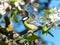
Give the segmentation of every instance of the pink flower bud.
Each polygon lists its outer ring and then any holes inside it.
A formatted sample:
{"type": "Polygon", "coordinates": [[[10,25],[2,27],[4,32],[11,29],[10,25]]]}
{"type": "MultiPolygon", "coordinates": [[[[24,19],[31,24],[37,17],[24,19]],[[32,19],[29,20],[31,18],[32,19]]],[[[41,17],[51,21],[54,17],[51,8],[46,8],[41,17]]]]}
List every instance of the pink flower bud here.
{"type": "Polygon", "coordinates": [[[37,45],[38,43],[38,39],[35,39],[34,43],[35,42],[37,45]]]}
{"type": "Polygon", "coordinates": [[[23,14],[21,15],[26,16],[26,13],[24,12],[21,13],[23,14]]]}
{"type": "Polygon", "coordinates": [[[6,13],[7,12],[11,11],[10,7],[7,7],[6,9],[6,13]]]}

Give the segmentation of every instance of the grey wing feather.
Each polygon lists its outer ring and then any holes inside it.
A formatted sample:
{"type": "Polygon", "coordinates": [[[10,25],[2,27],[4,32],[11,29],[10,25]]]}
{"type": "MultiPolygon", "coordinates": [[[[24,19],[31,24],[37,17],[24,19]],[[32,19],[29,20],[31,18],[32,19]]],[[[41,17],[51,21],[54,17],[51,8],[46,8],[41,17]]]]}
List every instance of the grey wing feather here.
{"type": "Polygon", "coordinates": [[[28,23],[36,26],[41,26],[41,24],[40,24],[35,20],[31,21],[28,23]]]}

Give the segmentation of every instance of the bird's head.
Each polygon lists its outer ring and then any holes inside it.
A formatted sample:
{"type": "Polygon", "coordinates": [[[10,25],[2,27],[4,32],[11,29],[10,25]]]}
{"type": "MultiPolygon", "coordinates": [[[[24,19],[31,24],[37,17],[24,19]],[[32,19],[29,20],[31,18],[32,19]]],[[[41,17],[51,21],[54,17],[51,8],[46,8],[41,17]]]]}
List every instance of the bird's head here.
{"type": "Polygon", "coordinates": [[[22,21],[26,21],[29,22],[33,20],[33,18],[29,17],[24,17],[22,21]]]}

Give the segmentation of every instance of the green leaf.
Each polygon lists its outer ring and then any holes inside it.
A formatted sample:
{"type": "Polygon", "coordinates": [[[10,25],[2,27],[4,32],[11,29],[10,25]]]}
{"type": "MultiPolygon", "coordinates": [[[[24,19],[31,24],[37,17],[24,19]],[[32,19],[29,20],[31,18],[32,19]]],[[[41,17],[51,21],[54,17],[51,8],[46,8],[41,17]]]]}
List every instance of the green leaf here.
{"type": "Polygon", "coordinates": [[[49,9],[51,10],[46,9],[43,11],[47,14],[51,14],[53,12],[53,8],[49,9]]]}
{"type": "Polygon", "coordinates": [[[16,9],[12,10],[11,17],[14,15],[17,15],[18,11],[17,7],[16,9]]]}
{"type": "Polygon", "coordinates": [[[2,41],[1,40],[0,45],[8,45],[8,44],[2,41]]]}
{"type": "Polygon", "coordinates": [[[43,16],[40,17],[41,20],[45,20],[45,17],[43,16]]]}
{"type": "Polygon", "coordinates": [[[51,7],[49,11],[52,13],[54,9],[52,8],[51,7]]]}
{"type": "Polygon", "coordinates": [[[47,44],[43,44],[41,45],[45,45],[47,44]]]}
{"type": "Polygon", "coordinates": [[[17,17],[18,16],[14,16],[15,21],[18,23],[20,22],[17,17]]]}
{"type": "Polygon", "coordinates": [[[9,2],[13,3],[17,1],[18,0],[9,0],[9,2]]]}
{"type": "Polygon", "coordinates": [[[0,13],[0,18],[2,18],[2,15],[0,13]]]}
{"type": "Polygon", "coordinates": [[[45,24],[42,26],[42,34],[46,36],[50,28],[45,24]]]}
{"type": "Polygon", "coordinates": [[[36,39],[40,39],[40,37],[34,34],[31,36],[27,36],[26,39],[27,39],[31,42],[32,42],[36,39]]]}
{"type": "Polygon", "coordinates": [[[41,31],[43,32],[41,33],[45,36],[46,36],[48,32],[41,31]]]}
{"type": "Polygon", "coordinates": [[[11,14],[12,19],[14,19],[18,24],[19,22],[18,17],[17,16],[19,11],[17,7],[16,9],[13,10],[11,14]]]}
{"type": "Polygon", "coordinates": [[[20,22],[17,16],[18,15],[13,15],[12,18],[14,20],[18,23],[20,22]]]}
{"type": "Polygon", "coordinates": [[[48,31],[50,28],[46,26],[48,25],[44,24],[42,27],[43,32],[44,31],[48,31]]]}

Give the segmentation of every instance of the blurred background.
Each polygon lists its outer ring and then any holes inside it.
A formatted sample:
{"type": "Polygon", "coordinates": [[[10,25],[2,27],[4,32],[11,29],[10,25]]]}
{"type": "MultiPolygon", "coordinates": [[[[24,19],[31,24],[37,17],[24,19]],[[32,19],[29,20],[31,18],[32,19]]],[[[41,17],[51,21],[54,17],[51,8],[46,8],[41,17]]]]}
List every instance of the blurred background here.
{"type": "MultiPolygon", "coordinates": [[[[55,36],[53,37],[48,34],[46,35],[48,36],[43,36],[41,33],[41,31],[37,31],[36,34],[41,37],[44,42],[46,42],[46,45],[60,45],[60,27],[56,27],[56,29],[54,31],[51,27],[50,32],[55,36]]],[[[60,0],[39,0],[40,4],[41,4],[39,10],[40,11],[36,13],[35,11],[34,14],[35,12],[38,17],[38,23],[40,21],[40,17],[43,13],[43,9],[45,8],[48,9],[52,7],[55,8],[60,8],[60,0]]],[[[23,30],[27,28],[24,26],[22,21],[19,22],[21,23],[17,24],[15,23],[17,22],[13,22],[14,30],[14,31],[19,32],[23,31],[23,30]]],[[[32,12],[33,12],[31,8],[29,11],[32,12]]],[[[23,18],[21,16],[21,18],[18,16],[21,20],[23,18]]],[[[5,24],[0,24],[3,25],[5,24]]],[[[1,20],[2,20],[2,19],[1,18],[1,20]]]]}

